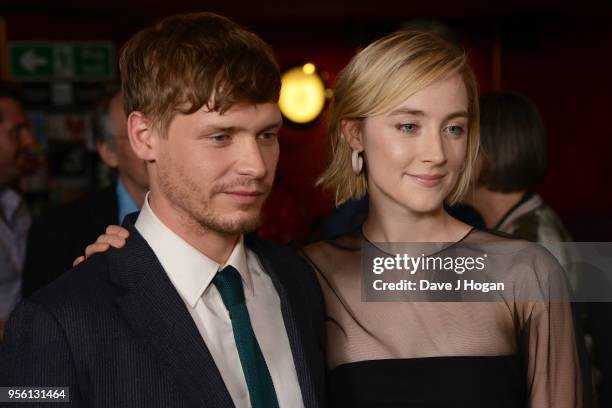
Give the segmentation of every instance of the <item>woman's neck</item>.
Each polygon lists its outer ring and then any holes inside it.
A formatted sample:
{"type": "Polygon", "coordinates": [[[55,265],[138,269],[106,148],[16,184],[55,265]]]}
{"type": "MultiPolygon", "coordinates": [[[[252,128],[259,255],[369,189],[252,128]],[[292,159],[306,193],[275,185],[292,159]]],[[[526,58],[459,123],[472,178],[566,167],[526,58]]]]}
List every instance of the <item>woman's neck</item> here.
{"type": "Polygon", "coordinates": [[[368,217],[363,226],[363,232],[369,240],[381,242],[455,242],[463,238],[471,230],[470,226],[452,217],[441,207],[433,211],[425,213],[414,212],[404,208],[388,209],[378,208],[371,199],[369,208],[368,217]]]}

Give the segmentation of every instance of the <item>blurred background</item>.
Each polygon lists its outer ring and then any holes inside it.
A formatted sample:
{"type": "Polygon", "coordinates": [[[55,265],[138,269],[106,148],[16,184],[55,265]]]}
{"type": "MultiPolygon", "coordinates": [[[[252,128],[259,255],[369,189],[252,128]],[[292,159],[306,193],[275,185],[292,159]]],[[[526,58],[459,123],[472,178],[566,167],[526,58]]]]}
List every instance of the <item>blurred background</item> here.
{"type": "MultiPolygon", "coordinates": [[[[157,2],[143,0],[91,2],[17,0],[0,2],[0,54],[2,78],[21,83],[36,142],[30,153],[31,166],[19,184],[35,218],[49,207],[62,204],[111,183],[112,175],[97,156],[89,118],[92,105],[105,93],[109,83],[118,78],[116,58],[123,43],[140,29],[171,13],[204,10],[220,13],[250,28],[272,45],[284,71],[294,67],[314,72],[323,82],[327,99],[331,94],[337,73],[362,46],[385,34],[411,24],[445,24],[465,47],[483,92],[502,90],[521,92],[533,100],[543,116],[548,138],[549,164],[545,180],[536,190],[559,214],[576,241],[612,241],[612,182],[612,121],[610,96],[612,91],[612,3],[507,1],[412,1],[398,2],[376,1],[231,1],[215,2],[180,0],[157,2]]],[[[275,189],[264,212],[271,216],[260,234],[283,243],[312,235],[321,219],[333,209],[332,196],[313,185],[326,163],[324,111],[305,124],[287,122],[281,134],[281,155],[275,189]]]]}

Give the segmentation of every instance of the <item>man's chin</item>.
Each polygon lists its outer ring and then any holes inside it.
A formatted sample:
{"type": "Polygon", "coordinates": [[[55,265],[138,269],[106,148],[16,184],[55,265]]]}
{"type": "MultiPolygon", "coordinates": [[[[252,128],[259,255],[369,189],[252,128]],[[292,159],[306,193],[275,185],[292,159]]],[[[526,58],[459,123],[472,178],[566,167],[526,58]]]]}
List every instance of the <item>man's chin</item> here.
{"type": "Polygon", "coordinates": [[[232,219],[201,220],[201,225],[208,229],[212,230],[218,233],[227,235],[242,234],[252,232],[261,226],[262,222],[262,219],[258,211],[257,215],[236,217],[232,219]]]}

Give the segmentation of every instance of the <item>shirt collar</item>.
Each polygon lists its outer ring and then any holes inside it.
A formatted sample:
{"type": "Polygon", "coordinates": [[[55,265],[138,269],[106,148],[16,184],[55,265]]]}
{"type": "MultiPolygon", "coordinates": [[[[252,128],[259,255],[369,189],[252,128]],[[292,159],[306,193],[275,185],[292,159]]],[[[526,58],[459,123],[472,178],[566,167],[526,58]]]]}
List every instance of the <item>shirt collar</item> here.
{"type": "Polygon", "coordinates": [[[193,308],[210,285],[217,272],[225,266],[230,265],[237,269],[243,281],[245,291],[253,296],[253,285],[247,262],[246,253],[242,234],[234,247],[227,261],[222,265],[214,261],[193,247],[162,223],[148,204],[148,193],[135,225],[138,231],[152,248],[161,264],[175,287],[183,299],[193,308]]]}
{"type": "Polygon", "coordinates": [[[128,192],[125,186],[120,177],[118,177],[116,184],[116,194],[118,202],[118,210],[119,224],[122,224],[124,217],[128,214],[139,211],[138,205],[134,201],[128,192]]]}
{"type": "Polygon", "coordinates": [[[0,211],[2,211],[2,218],[6,219],[10,223],[11,223],[18,209],[22,202],[22,200],[19,194],[13,190],[9,188],[0,189],[0,211]]]}

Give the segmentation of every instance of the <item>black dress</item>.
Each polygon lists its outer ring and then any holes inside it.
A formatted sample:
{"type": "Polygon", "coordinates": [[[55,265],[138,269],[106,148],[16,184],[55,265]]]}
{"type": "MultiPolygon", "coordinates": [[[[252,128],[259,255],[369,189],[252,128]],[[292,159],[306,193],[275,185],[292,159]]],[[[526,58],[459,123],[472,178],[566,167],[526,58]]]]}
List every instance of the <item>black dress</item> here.
{"type": "MultiPolygon", "coordinates": [[[[562,273],[552,272],[559,265],[546,250],[534,244],[523,245],[517,259],[517,250],[497,253],[496,274],[512,274],[513,289],[509,293],[490,301],[434,301],[370,302],[363,300],[361,264],[364,246],[375,245],[366,240],[360,229],[333,240],[318,242],[305,248],[303,253],[317,271],[325,299],[327,311],[327,355],[330,399],[332,407],[513,407],[581,407],[580,371],[576,350],[570,304],[548,296],[534,302],[533,293],[548,291],[553,280],[557,286],[564,286],[562,273]]],[[[473,229],[460,242],[466,246],[492,243],[501,248],[524,242],[473,229]]],[[[438,253],[457,249],[450,244],[438,253]]]]}

